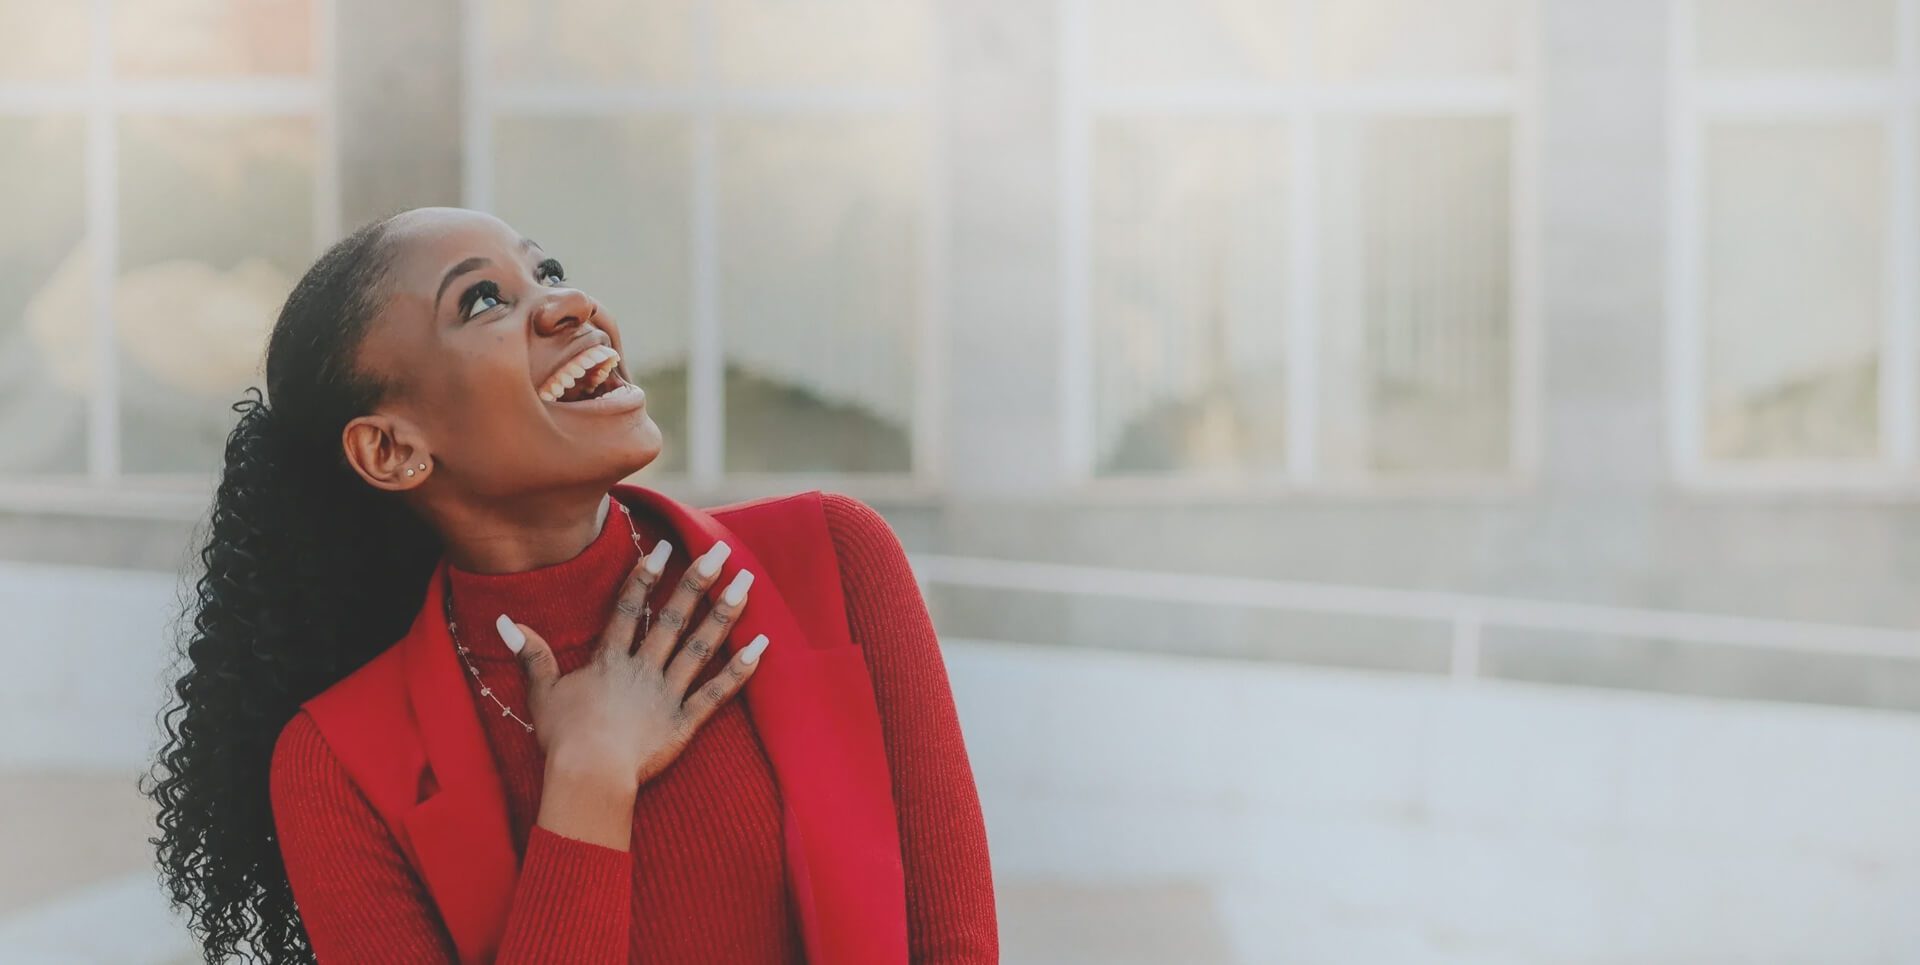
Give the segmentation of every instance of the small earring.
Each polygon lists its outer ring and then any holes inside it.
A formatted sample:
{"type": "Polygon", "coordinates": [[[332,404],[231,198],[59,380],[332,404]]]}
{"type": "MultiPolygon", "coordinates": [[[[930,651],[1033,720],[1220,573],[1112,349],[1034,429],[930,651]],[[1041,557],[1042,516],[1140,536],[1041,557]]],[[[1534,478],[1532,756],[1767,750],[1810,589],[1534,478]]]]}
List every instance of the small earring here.
{"type": "Polygon", "coordinates": [[[407,468],[405,471],[405,475],[410,477],[416,475],[416,470],[413,468],[407,468]]]}
{"type": "Polygon", "coordinates": [[[425,471],[427,468],[427,464],[423,462],[416,467],[421,471],[425,471]]]}

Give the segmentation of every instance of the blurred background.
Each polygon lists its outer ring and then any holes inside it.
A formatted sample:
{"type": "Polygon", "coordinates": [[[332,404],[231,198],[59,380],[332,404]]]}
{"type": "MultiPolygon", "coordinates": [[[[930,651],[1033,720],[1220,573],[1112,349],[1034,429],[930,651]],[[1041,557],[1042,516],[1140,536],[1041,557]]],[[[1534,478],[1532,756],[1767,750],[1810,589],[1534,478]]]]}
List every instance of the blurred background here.
{"type": "Polygon", "coordinates": [[[882,510],[912,554],[942,638],[988,823],[1009,963],[1920,962],[1920,215],[1920,0],[0,0],[0,658],[0,962],[179,963],[198,958],[159,894],[135,777],[156,747],[176,613],[225,434],[281,299],[319,248],[355,225],[419,203],[493,210],[554,253],[615,316],[668,444],[636,481],[700,505],[815,486],[850,493],[882,510]]]}

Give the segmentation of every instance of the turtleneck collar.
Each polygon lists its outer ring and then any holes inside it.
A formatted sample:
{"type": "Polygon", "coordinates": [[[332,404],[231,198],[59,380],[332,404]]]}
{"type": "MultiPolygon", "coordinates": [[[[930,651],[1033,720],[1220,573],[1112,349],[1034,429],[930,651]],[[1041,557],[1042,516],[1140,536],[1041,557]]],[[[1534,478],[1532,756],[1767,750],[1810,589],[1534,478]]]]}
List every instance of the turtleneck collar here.
{"type": "Polygon", "coordinates": [[[454,613],[461,643],[469,647],[475,663],[516,661],[495,630],[500,613],[537,631],[556,652],[592,645],[608,619],[623,582],[640,557],[628,521],[631,517],[645,547],[651,549],[657,539],[643,516],[626,512],[619,498],[610,496],[611,504],[600,532],[579,554],[563,562],[519,572],[484,575],[448,566],[454,613]]]}

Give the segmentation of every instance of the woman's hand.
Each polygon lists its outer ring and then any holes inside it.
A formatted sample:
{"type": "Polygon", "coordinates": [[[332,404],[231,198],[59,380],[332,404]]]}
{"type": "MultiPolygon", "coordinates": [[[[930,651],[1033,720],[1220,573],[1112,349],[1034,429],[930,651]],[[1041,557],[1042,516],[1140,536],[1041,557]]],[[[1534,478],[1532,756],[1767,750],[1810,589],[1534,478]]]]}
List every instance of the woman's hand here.
{"type": "Polygon", "coordinates": [[[723,541],[689,566],[666,605],[657,613],[646,636],[633,646],[640,615],[672,549],[663,539],[632,571],[588,664],[562,676],[548,644],[532,629],[500,617],[502,639],[516,648],[527,674],[529,711],[547,761],[549,791],[555,781],[592,787],[592,796],[615,801],[625,792],[627,812],[620,827],[630,832],[632,795],[679,756],[702,724],[746,683],[768,641],[764,633],[736,652],[724,670],[690,696],[688,689],[731,630],[743,607],[754,575],[742,569],[682,646],[679,638],[731,550],[723,541]]]}

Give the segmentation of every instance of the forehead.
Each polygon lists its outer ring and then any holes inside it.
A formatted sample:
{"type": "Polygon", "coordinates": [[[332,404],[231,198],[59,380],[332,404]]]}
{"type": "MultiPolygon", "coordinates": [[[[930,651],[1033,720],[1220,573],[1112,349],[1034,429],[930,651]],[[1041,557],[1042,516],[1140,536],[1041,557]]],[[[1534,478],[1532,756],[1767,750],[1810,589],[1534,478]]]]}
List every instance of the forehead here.
{"type": "Polygon", "coordinates": [[[389,225],[389,239],[394,255],[391,276],[396,295],[432,297],[448,270],[470,258],[484,258],[495,261],[517,261],[527,242],[517,231],[500,219],[487,213],[456,208],[421,208],[397,215],[389,225]]]}

